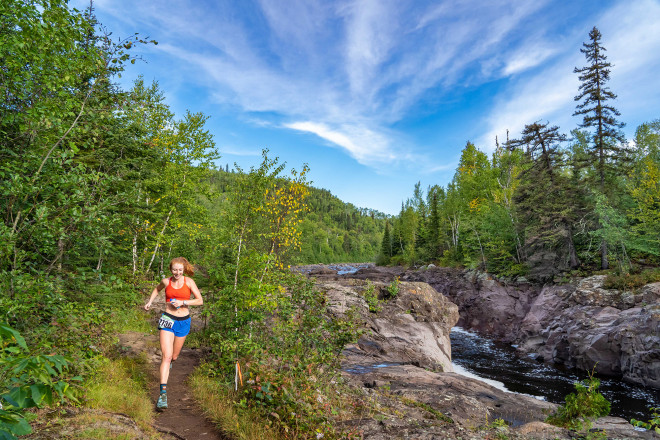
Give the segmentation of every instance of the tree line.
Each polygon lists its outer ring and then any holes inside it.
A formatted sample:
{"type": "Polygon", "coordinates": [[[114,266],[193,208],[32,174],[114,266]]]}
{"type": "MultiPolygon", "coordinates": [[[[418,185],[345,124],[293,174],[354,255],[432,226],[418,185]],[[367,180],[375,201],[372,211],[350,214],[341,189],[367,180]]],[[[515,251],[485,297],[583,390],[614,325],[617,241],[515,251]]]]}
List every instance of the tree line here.
{"type": "Polygon", "coordinates": [[[586,66],[574,69],[580,80],[574,115],[582,118],[582,122],[567,135],[548,121],[533,121],[526,125],[520,134],[501,143],[496,139],[496,148],[490,157],[469,141],[463,149],[456,172],[451,182],[445,186],[433,185],[425,191],[417,184],[411,197],[402,206],[400,213],[387,224],[383,236],[378,261],[383,264],[420,264],[433,261],[445,265],[464,265],[504,276],[525,276],[537,281],[546,281],[571,270],[603,270],[611,268],[624,273],[635,267],[657,265],[660,257],[660,119],[640,124],[632,141],[624,139],[618,110],[613,105],[616,96],[607,85],[612,65],[607,61],[600,31],[594,26],[581,50],[586,59],[586,66]]]}
{"type": "MultiPolygon", "coordinates": [[[[376,210],[358,207],[342,201],[327,190],[316,188],[308,184],[304,204],[306,210],[300,225],[301,238],[299,250],[291,256],[290,264],[305,264],[373,261],[380,250],[381,239],[388,216],[376,210]]],[[[211,175],[211,184],[221,195],[215,203],[218,212],[223,210],[222,204],[226,199],[223,194],[233,191],[236,180],[236,171],[226,166],[224,170],[220,169],[211,175]]]]}
{"type": "Polygon", "coordinates": [[[310,187],[307,164],[292,169],[264,149],[261,164],[245,171],[236,163],[232,171],[215,169],[220,157],[207,124],[208,116],[191,110],[178,117],[170,108],[159,85],[139,78],[126,88],[117,83],[123,72],[140,60],[135,47],[158,43],[139,34],[117,39],[97,21],[92,5],[82,12],[69,7],[66,0],[6,0],[0,4],[0,268],[0,438],[11,438],[31,432],[23,410],[62,401],[85,401],[85,386],[74,385],[94,379],[115,349],[114,332],[144,330],[144,294],[153,288],[154,282],[168,275],[170,258],[185,255],[203,275],[196,280],[204,295],[204,330],[196,337],[212,349],[207,372],[229,391],[234,384],[234,366],[238,361],[249,375],[287,384],[288,399],[266,407],[251,387],[230,396],[240,408],[247,397],[251,410],[279,411],[290,428],[313,433],[318,425],[328,426],[299,360],[321,370],[335,364],[342,346],[354,337],[355,325],[326,317],[326,299],[287,268],[297,262],[372,260],[378,250],[386,216],[342,202],[328,192],[310,187]],[[272,364],[290,366],[271,371],[272,364]]]}

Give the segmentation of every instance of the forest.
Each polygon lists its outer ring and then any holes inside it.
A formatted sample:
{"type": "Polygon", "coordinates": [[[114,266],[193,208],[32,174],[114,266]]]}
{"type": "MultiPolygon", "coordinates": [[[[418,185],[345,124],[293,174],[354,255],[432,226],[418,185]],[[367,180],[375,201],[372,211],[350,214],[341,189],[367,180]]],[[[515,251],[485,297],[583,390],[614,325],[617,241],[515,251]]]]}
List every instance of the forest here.
{"type": "MultiPolygon", "coordinates": [[[[355,207],[354,205],[342,201],[325,189],[319,189],[307,184],[307,191],[304,203],[306,208],[300,227],[301,237],[300,248],[292,257],[292,262],[299,264],[362,262],[374,261],[380,251],[387,215],[372,209],[355,207]]],[[[235,169],[230,170],[228,163],[224,171],[220,168],[211,178],[212,185],[219,196],[213,204],[217,210],[217,215],[221,215],[226,198],[226,193],[232,190],[235,180],[235,169]]]]}
{"type": "Polygon", "coordinates": [[[351,438],[331,424],[332,411],[349,414],[357,400],[341,391],[336,372],[342,348],[359,335],[352,319],[327,319],[327,301],[309,282],[288,270],[291,264],[304,263],[378,261],[385,264],[419,265],[425,262],[476,267],[504,276],[543,279],[568,271],[615,267],[623,271],[657,264],[660,251],[660,120],[639,126],[634,142],[622,140],[613,94],[606,86],[610,68],[600,51],[597,29],[584,49],[589,64],[578,72],[583,77],[576,112],[585,118],[569,139],[548,123],[534,122],[516,139],[503,140],[491,158],[468,142],[453,181],[445,187],[433,186],[424,193],[419,184],[396,218],[341,202],[328,191],[311,187],[307,164],[285,164],[265,149],[260,165],[244,171],[238,164],[218,170],[220,155],[206,126],[208,116],[193,110],[176,116],[158,85],[139,78],[128,88],[118,85],[123,72],[142,60],[135,48],[159,43],[136,33],[119,39],[97,21],[92,7],[80,12],[63,0],[7,0],[0,3],[0,287],[0,440],[29,434],[41,408],[90,407],[129,415],[154,438],[145,360],[121,357],[117,333],[154,331],[142,307],[151,288],[167,274],[170,258],[186,255],[199,271],[196,280],[204,295],[203,330],[191,336],[189,345],[208,348],[208,355],[192,383],[208,406],[222,406],[228,432],[239,436],[265,420],[261,438],[351,438]],[[251,385],[238,388],[240,365],[251,385]],[[332,401],[319,401],[318,389],[332,401]]]}
{"type": "Polygon", "coordinates": [[[186,255],[201,274],[196,280],[204,293],[203,330],[192,337],[189,344],[208,347],[211,353],[200,372],[200,394],[224,384],[219,402],[250,402],[241,412],[299,414],[284,424],[283,432],[298,432],[300,438],[316,429],[332,430],[310,388],[308,369],[336,363],[342,346],[356,335],[353,324],[324,319],[324,298],[305,281],[288,270],[289,265],[300,262],[373,260],[379,249],[386,215],[343,203],[327,191],[313,188],[308,181],[309,168],[303,163],[296,170],[264,149],[261,164],[245,171],[236,163],[231,171],[217,168],[220,155],[206,126],[208,116],[192,110],[175,116],[157,83],[148,84],[140,77],[127,88],[118,85],[123,72],[142,60],[135,48],[159,43],[138,34],[119,39],[97,21],[92,7],[82,11],[71,8],[65,0],[43,1],[8,0],[0,3],[0,275],[0,438],[11,438],[30,433],[39,408],[73,405],[132,415],[154,439],[159,437],[148,421],[154,405],[149,401],[144,360],[118,357],[117,333],[134,331],[149,332],[152,326],[142,307],[148,291],[168,273],[170,258],[186,255]],[[235,365],[243,365],[246,377],[289,387],[289,393],[267,406],[254,387],[246,387],[234,395],[235,365]],[[266,327],[266,317],[278,316],[280,326],[266,327]],[[277,363],[291,368],[272,370],[277,363]],[[306,358],[305,367],[294,360],[306,358]]]}
{"type": "Polygon", "coordinates": [[[619,111],[615,107],[616,94],[608,87],[611,67],[601,42],[601,32],[594,26],[581,50],[585,57],[585,65],[574,69],[581,82],[575,96],[576,106],[574,115],[583,120],[567,134],[549,121],[530,121],[519,134],[512,134],[501,140],[495,139],[495,148],[490,156],[468,141],[463,150],[452,182],[444,186],[434,185],[424,190],[417,183],[411,197],[403,203],[399,214],[386,225],[378,261],[382,264],[420,265],[433,262],[439,265],[476,268],[507,278],[523,277],[535,282],[561,281],[567,276],[607,270],[618,276],[638,275],[633,282],[642,284],[658,277],[657,272],[650,270],[660,264],[660,118],[638,125],[633,139],[624,139],[619,111]]]}

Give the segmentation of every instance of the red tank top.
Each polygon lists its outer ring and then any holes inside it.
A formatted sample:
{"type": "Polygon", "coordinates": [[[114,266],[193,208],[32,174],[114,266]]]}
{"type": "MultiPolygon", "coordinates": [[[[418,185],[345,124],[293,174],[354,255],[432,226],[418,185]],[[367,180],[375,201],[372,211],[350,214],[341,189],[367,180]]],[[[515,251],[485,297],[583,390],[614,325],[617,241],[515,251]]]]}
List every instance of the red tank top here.
{"type": "Polygon", "coordinates": [[[170,302],[172,298],[173,299],[180,300],[182,301],[191,299],[191,292],[189,287],[188,287],[184,276],[183,279],[184,282],[182,287],[176,290],[172,285],[170,277],[168,284],[165,289],[166,297],[166,302],[170,302]]]}

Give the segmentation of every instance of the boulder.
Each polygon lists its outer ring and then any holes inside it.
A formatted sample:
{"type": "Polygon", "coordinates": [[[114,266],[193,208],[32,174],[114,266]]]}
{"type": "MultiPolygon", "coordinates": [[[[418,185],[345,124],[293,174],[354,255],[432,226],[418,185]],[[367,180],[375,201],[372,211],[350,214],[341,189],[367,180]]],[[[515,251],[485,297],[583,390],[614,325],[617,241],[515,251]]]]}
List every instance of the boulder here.
{"type": "MultiPolygon", "coordinates": [[[[319,288],[325,292],[330,304],[330,311],[336,316],[342,316],[351,309],[357,310],[363,321],[364,326],[370,330],[359,339],[359,346],[372,357],[370,363],[395,362],[413,363],[423,368],[440,371],[452,371],[449,334],[458,319],[458,307],[426,283],[400,283],[397,297],[388,301],[381,301],[378,313],[369,312],[369,306],[364,296],[368,287],[367,283],[343,283],[336,281],[319,284],[319,288]]],[[[384,298],[388,286],[383,283],[373,283],[374,294],[384,298]]]]}

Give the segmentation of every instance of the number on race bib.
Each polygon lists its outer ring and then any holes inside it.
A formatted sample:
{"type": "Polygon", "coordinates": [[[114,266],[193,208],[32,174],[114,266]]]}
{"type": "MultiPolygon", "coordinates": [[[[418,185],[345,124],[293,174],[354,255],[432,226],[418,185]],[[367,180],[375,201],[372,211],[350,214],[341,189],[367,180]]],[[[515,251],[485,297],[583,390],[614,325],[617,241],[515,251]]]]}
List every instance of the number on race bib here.
{"type": "Polygon", "coordinates": [[[159,329],[163,329],[165,328],[170,329],[174,326],[174,321],[170,318],[166,316],[162,316],[159,321],[158,326],[159,329]]]}

